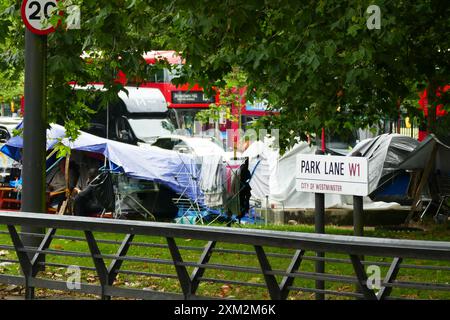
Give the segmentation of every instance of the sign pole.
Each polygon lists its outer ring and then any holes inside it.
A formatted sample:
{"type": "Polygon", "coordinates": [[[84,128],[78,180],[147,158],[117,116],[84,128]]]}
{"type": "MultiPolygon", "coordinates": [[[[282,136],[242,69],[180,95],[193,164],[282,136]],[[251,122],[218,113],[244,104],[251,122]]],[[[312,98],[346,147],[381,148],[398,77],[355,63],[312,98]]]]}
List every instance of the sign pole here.
{"type": "MultiPolygon", "coordinates": [[[[364,228],[363,197],[361,196],[353,196],[353,220],[354,236],[363,236],[364,234],[364,228]]],[[[361,157],[362,155],[358,150],[353,156],[357,157],[361,157]]]]}
{"type": "MultiPolygon", "coordinates": [[[[325,193],[315,193],[315,232],[321,234],[325,233],[325,193]]],[[[321,274],[325,273],[325,262],[322,260],[316,260],[315,265],[315,272],[321,274]]],[[[323,290],[325,289],[325,282],[322,280],[315,280],[316,289],[323,290]]],[[[326,296],[322,293],[316,292],[315,295],[316,300],[324,300],[326,296]]],[[[316,255],[319,259],[326,257],[323,252],[317,252],[316,255]]],[[[316,155],[324,155],[324,150],[316,150],[316,155]]]]}
{"type": "MultiPolygon", "coordinates": [[[[361,196],[353,196],[353,232],[354,236],[364,236],[364,226],[363,197],[361,196]]],[[[362,156],[361,152],[358,151],[353,154],[354,157],[360,157],[362,156]]],[[[356,288],[356,292],[362,293],[360,288],[357,284],[356,288]]],[[[359,256],[360,260],[362,261],[364,260],[364,256],[359,256]]]]}
{"type": "MultiPolygon", "coordinates": [[[[23,185],[21,212],[46,213],[45,188],[45,168],[46,146],[46,125],[47,121],[46,98],[46,59],[47,39],[47,35],[37,35],[26,29],[25,32],[25,102],[24,119],[23,142],[23,167],[22,171],[23,185]]],[[[22,238],[25,246],[38,247],[42,239],[38,237],[27,236],[22,238]]],[[[32,233],[44,233],[45,229],[33,227],[27,227],[23,226],[21,232],[32,233]]]]}
{"type": "Polygon", "coordinates": [[[364,236],[364,230],[363,211],[363,197],[361,196],[353,196],[353,218],[354,236],[364,236]]]}
{"type": "MultiPolygon", "coordinates": [[[[301,154],[297,155],[296,190],[302,192],[315,192],[315,232],[319,234],[325,234],[325,194],[341,194],[354,196],[354,229],[355,235],[363,236],[363,196],[369,195],[369,187],[368,183],[369,171],[368,159],[363,157],[348,157],[324,155],[324,151],[317,149],[315,155],[307,154],[301,154]]],[[[325,273],[325,253],[316,251],[315,272],[321,274],[325,273]]],[[[316,280],[315,285],[317,290],[325,290],[325,280],[316,280]]],[[[322,292],[316,292],[315,296],[317,300],[323,300],[326,295],[322,292]]]]}

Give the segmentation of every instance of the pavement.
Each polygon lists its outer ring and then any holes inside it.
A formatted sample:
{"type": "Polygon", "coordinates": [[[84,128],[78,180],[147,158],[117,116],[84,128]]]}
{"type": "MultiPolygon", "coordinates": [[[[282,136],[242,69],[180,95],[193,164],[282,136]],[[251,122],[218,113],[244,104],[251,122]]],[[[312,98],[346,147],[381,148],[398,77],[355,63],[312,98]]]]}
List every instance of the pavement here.
{"type": "MultiPolygon", "coordinates": [[[[281,225],[284,224],[314,224],[314,218],[315,214],[314,209],[305,209],[298,208],[294,209],[268,209],[267,216],[268,223],[281,225]]],[[[375,226],[398,225],[403,224],[410,211],[410,206],[402,206],[401,208],[389,210],[368,210],[364,211],[364,224],[367,226],[375,226]]],[[[325,223],[328,224],[343,226],[348,225],[353,225],[353,210],[349,209],[325,209],[325,223]]],[[[264,218],[266,215],[266,209],[258,209],[257,212],[264,218]]]]}

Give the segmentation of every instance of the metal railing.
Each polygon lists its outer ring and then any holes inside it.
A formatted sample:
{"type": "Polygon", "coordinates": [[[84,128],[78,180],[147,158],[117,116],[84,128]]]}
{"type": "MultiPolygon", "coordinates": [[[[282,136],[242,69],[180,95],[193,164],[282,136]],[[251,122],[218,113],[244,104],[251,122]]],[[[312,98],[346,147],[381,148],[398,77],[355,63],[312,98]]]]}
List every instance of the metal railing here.
{"type": "Polygon", "coordinates": [[[118,297],[141,299],[188,299],[229,298],[229,295],[212,294],[210,289],[225,284],[229,287],[262,291],[262,298],[280,299],[309,297],[300,294],[322,293],[328,297],[338,297],[379,300],[386,299],[419,297],[419,293],[426,291],[443,293],[444,300],[450,292],[450,243],[433,241],[401,240],[321,234],[299,233],[237,228],[215,227],[149,222],[10,212],[1,212],[0,217],[0,251],[16,253],[17,259],[0,257],[0,261],[19,265],[21,274],[13,274],[0,271],[0,283],[24,286],[26,299],[35,298],[35,288],[69,291],[100,296],[103,300],[118,297]],[[44,278],[51,269],[63,270],[73,265],[75,260],[79,269],[90,273],[95,272],[95,284],[82,280],[76,288],[67,284],[69,280],[44,278]],[[378,288],[370,285],[371,276],[365,266],[375,266],[386,272],[378,288]],[[138,277],[140,282],[151,281],[153,286],[138,289],[118,279],[125,277],[138,277]],[[47,228],[46,235],[19,233],[16,226],[39,227],[47,228]],[[39,248],[24,247],[22,240],[25,236],[41,238],[39,248]],[[326,273],[314,273],[314,263],[318,259],[326,262],[326,273]],[[174,290],[158,290],[158,283],[172,281],[169,287],[174,290]],[[316,280],[326,281],[327,286],[323,289],[316,289],[314,284],[316,280]],[[348,273],[334,272],[340,264],[348,273]],[[316,257],[315,252],[324,252],[326,257],[316,257]],[[417,276],[419,271],[426,273],[425,277],[417,276]],[[74,243],[78,244],[75,251],[70,249],[74,243]],[[61,257],[57,261],[51,257],[61,257]]]}
{"type": "Polygon", "coordinates": [[[407,123],[405,119],[402,118],[397,120],[390,122],[390,131],[393,133],[398,133],[404,136],[407,136],[416,139],[418,139],[419,135],[419,127],[417,126],[415,118],[411,118],[407,126],[407,123]]]}

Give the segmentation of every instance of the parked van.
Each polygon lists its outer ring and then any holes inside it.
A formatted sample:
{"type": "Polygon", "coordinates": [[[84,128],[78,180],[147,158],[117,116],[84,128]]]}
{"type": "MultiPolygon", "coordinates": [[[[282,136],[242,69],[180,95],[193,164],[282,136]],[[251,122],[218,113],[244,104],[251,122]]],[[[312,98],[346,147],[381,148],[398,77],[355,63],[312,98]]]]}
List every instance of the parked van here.
{"type": "MultiPolygon", "coordinates": [[[[153,143],[159,136],[168,135],[175,131],[174,116],[172,112],[168,109],[166,100],[159,89],[151,88],[146,88],[126,87],[128,95],[122,91],[119,94],[119,102],[108,105],[108,108],[99,110],[91,119],[90,127],[84,131],[98,136],[131,144],[137,145],[142,143],[147,144],[153,143]]],[[[101,109],[96,106],[93,106],[94,109],[101,109]]]]}

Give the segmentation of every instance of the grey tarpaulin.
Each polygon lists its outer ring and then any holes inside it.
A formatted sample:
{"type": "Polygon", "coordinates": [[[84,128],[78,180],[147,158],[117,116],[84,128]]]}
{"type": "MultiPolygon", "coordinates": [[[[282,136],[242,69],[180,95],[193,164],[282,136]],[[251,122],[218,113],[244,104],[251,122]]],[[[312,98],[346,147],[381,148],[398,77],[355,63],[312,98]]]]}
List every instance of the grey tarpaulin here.
{"type": "Polygon", "coordinates": [[[365,140],[356,145],[352,152],[347,156],[353,156],[357,151],[361,152],[362,156],[369,158],[369,192],[373,192],[378,186],[381,178],[400,169],[399,166],[417,146],[419,143],[415,139],[397,134],[383,134],[372,139],[365,140]]]}
{"type": "Polygon", "coordinates": [[[437,147],[436,164],[436,169],[444,173],[450,173],[450,146],[438,139],[435,135],[431,134],[423,141],[416,148],[399,166],[402,169],[412,170],[419,169],[423,169],[428,162],[431,154],[435,146],[437,147]]]}

